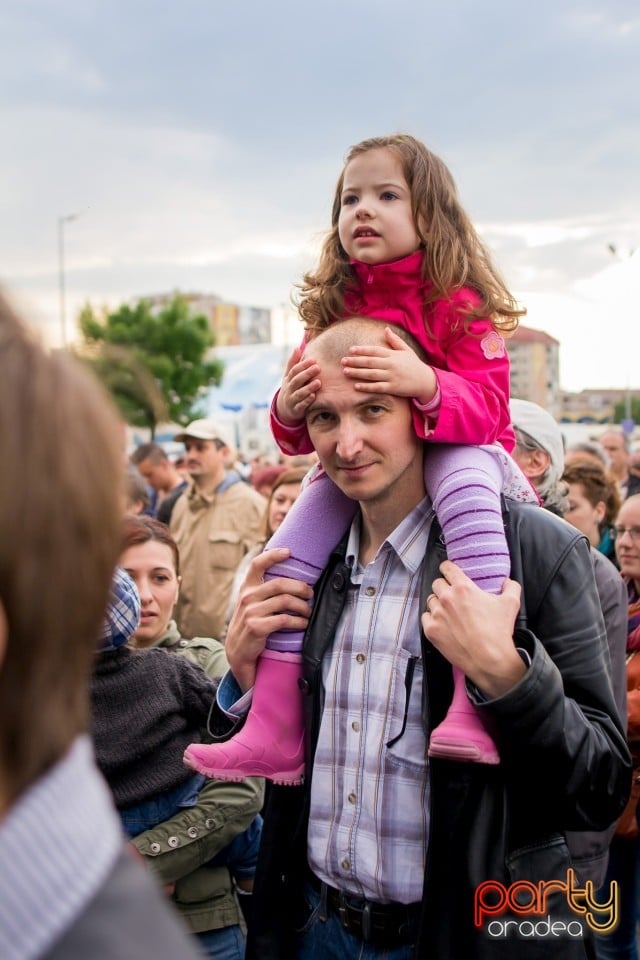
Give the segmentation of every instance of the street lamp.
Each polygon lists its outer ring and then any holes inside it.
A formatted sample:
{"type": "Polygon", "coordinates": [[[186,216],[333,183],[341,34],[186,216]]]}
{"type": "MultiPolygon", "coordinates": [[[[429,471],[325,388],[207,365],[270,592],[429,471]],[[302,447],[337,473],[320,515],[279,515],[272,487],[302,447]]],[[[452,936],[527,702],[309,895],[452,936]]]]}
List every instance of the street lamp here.
{"type": "Polygon", "coordinates": [[[72,214],[58,217],[58,249],[59,271],[60,322],[61,330],[62,344],[63,348],[67,347],[65,297],[65,273],[64,250],[64,230],[65,224],[77,219],[78,214],[72,214]]]}
{"type": "MultiPolygon", "coordinates": [[[[625,417],[622,423],[622,429],[625,434],[631,434],[635,425],[632,415],[631,390],[629,373],[627,371],[627,384],[625,394],[625,417]]],[[[607,248],[610,254],[620,262],[624,262],[624,257],[620,254],[618,246],[614,243],[608,243],[607,248]]],[[[636,252],[636,248],[631,248],[628,253],[629,260],[633,257],[636,252]]]]}

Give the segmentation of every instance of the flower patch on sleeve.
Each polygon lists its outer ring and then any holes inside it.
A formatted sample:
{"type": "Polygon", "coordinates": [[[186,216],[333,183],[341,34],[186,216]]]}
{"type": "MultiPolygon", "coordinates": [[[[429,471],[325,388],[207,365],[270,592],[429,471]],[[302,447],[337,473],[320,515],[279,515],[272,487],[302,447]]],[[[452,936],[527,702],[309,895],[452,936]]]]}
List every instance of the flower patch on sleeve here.
{"type": "Polygon", "coordinates": [[[492,330],[481,340],[480,345],[485,358],[489,360],[494,359],[499,359],[505,356],[506,349],[503,337],[496,330],[492,330]]]}

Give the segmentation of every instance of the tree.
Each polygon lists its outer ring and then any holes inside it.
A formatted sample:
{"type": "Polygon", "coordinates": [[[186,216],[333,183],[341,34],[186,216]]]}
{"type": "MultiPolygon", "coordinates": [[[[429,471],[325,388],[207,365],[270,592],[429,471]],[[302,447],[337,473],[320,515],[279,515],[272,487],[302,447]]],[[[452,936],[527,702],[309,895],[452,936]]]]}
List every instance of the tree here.
{"type": "Polygon", "coordinates": [[[89,304],[85,306],[79,315],[79,326],[83,339],[80,355],[89,363],[112,394],[125,420],[132,425],[149,427],[153,439],[157,424],[164,421],[186,423],[191,417],[195,402],[208,387],[219,384],[224,369],[220,360],[206,361],[203,356],[214,341],[205,315],[192,315],[185,299],[177,295],[167,306],[156,311],[148,301],[141,300],[134,306],[123,305],[114,312],[105,311],[97,315],[89,304]]]}
{"type": "MultiPolygon", "coordinates": [[[[626,399],[615,404],[613,418],[615,423],[621,423],[627,416],[627,402],[626,399]]],[[[640,423],[640,397],[636,396],[631,396],[630,401],[630,413],[631,417],[636,423],[640,423]]]]}

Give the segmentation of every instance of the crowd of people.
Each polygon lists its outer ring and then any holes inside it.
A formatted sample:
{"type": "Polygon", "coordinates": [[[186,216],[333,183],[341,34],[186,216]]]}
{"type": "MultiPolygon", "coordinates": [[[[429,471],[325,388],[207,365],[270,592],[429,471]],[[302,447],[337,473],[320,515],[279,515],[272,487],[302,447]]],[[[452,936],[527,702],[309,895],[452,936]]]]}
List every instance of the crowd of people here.
{"type": "Polygon", "coordinates": [[[570,451],[554,418],[534,403],[510,397],[506,339],[522,314],[458,199],[449,170],[420,140],[398,135],[364,141],[351,149],[337,182],[331,223],[316,269],[303,276],[299,303],[305,336],[288,361],[270,415],[282,459],[245,470],[223,424],[202,416],[175,433],[185,452],[178,464],[154,441],[123,457],[119,420],[104,391],[70,355],[45,352],[5,299],[0,300],[0,438],[4,467],[0,513],[0,956],[5,960],[146,960],[416,960],[499,960],[504,957],[635,959],[640,905],[640,485],[626,435],[617,429],[570,451]]]}

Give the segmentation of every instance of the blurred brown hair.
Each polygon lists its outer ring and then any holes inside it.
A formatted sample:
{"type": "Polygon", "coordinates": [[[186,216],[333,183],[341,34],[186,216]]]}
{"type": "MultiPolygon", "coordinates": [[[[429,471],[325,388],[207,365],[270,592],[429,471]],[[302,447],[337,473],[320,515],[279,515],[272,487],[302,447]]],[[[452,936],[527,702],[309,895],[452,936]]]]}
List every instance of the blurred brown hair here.
{"type": "Polygon", "coordinates": [[[9,803],[62,756],[76,735],[89,729],[89,682],[96,642],[119,549],[122,495],[122,460],[120,425],[109,398],[92,375],[67,353],[47,353],[0,293],[0,455],[0,603],[7,620],[7,647],[0,661],[0,765],[5,801],[9,803]]]}
{"type": "Polygon", "coordinates": [[[180,573],[179,549],[166,524],[146,515],[130,516],[125,517],[123,523],[122,550],[123,554],[129,548],[152,541],[159,542],[168,546],[171,550],[173,557],[176,576],[180,573]]]}
{"type": "Polygon", "coordinates": [[[566,466],[562,479],[568,484],[578,484],[582,487],[585,497],[594,508],[601,502],[605,504],[604,524],[608,526],[613,524],[619,511],[622,500],[616,480],[608,471],[591,459],[576,459],[566,466]]]}
{"type": "Polygon", "coordinates": [[[270,509],[273,497],[278,488],[284,484],[300,484],[309,471],[308,467],[292,467],[294,468],[285,469],[277,478],[269,496],[265,512],[264,525],[264,535],[267,540],[271,537],[274,531],[270,529],[269,520],[270,509]]]}

